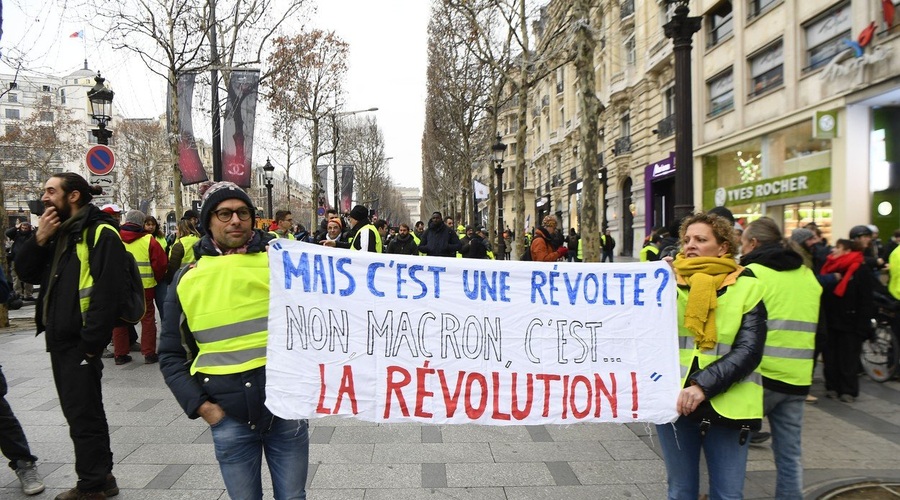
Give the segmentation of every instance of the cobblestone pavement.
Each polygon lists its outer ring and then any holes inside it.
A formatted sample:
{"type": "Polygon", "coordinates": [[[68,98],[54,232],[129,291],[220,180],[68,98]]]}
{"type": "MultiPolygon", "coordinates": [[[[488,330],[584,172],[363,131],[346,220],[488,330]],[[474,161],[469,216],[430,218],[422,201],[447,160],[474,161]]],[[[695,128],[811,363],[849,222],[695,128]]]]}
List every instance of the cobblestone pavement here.
{"type": "MultiPolygon", "coordinates": [[[[550,425],[503,427],[461,426],[429,426],[413,424],[378,425],[328,417],[311,423],[310,499],[417,499],[424,498],[497,499],[665,499],[665,471],[652,426],[602,424],[550,425]]],[[[104,395],[121,499],[227,499],[214,455],[208,427],[200,420],[190,420],[183,414],[163,381],[157,365],[144,365],[138,353],[133,363],[116,367],[110,359],[105,360],[104,395]]],[[[818,405],[807,405],[803,438],[806,498],[815,499],[842,485],[871,480],[900,481],[896,458],[900,456],[900,382],[877,383],[862,379],[862,393],[854,405],[826,399],[818,378],[812,392],[820,397],[818,405]]],[[[75,485],[74,454],[54,388],[43,337],[35,337],[29,320],[34,308],[30,305],[12,313],[14,327],[0,330],[0,362],[10,385],[7,398],[24,427],[48,489],[34,498],[47,499],[75,485]]],[[[769,446],[751,447],[745,494],[749,500],[774,497],[774,464],[769,446]]],[[[23,498],[15,474],[0,466],[0,499],[23,498]]]]}

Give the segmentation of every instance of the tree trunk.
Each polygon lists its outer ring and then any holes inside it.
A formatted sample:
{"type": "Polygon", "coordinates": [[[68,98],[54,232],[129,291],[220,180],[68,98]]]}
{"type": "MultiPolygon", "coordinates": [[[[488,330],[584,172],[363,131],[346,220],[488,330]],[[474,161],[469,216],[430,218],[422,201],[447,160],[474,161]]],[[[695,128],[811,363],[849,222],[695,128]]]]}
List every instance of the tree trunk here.
{"type": "MultiPolygon", "coordinates": [[[[528,81],[528,63],[529,59],[527,55],[529,51],[528,30],[526,13],[525,0],[519,0],[519,18],[521,33],[522,54],[519,72],[518,95],[519,99],[518,108],[518,128],[516,136],[516,162],[514,170],[515,180],[515,225],[512,229],[517,233],[516,248],[516,253],[520,255],[525,250],[525,196],[524,192],[525,186],[525,154],[528,95],[527,97],[528,81]]],[[[537,220],[533,224],[537,226],[537,220]]]]}
{"type": "Polygon", "coordinates": [[[579,146],[583,184],[582,197],[583,217],[581,221],[581,243],[583,251],[583,262],[600,262],[600,244],[597,203],[598,199],[598,160],[597,149],[598,129],[597,120],[601,111],[601,104],[596,94],[596,89],[593,60],[596,43],[591,32],[590,21],[590,9],[588,0],[575,0],[572,9],[573,18],[577,24],[575,35],[575,58],[576,78],[579,83],[578,102],[582,114],[579,129],[579,146]]]}
{"type": "Polygon", "coordinates": [[[320,198],[318,169],[317,167],[319,156],[319,118],[312,117],[311,145],[312,149],[311,154],[311,164],[312,180],[311,184],[312,198],[312,222],[314,227],[317,227],[318,219],[317,213],[319,198],[320,198]]]}

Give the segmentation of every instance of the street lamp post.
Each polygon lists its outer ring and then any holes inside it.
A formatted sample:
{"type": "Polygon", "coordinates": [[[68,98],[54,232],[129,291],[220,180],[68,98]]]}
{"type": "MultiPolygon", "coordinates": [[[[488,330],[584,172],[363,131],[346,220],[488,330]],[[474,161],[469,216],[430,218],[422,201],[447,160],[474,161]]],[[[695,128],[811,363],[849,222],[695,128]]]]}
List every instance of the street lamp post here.
{"type": "Polygon", "coordinates": [[[275,167],[271,163],[268,157],[264,166],[263,166],[265,185],[267,192],[267,199],[268,217],[273,219],[273,212],[272,193],[274,173],[275,167]]]}
{"type": "Polygon", "coordinates": [[[98,144],[108,145],[113,132],[106,129],[107,126],[111,120],[112,106],[112,101],[115,93],[104,85],[105,79],[98,73],[95,79],[95,86],[88,91],[87,95],[90,105],[92,118],[97,121],[98,125],[97,129],[92,130],[92,133],[97,139],[98,144]]]}
{"type": "Polygon", "coordinates": [[[493,158],[495,165],[495,171],[497,179],[497,188],[498,196],[497,200],[498,220],[497,232],[498,238],[502,238],[502,231],[504,230],[503,213],[503,200],[504,196],[503,191],[502,177],[503,173],[503,161],[507,146],[502,141],[502,139],[498,131],[495,143],[491,147],[493,158]]]}
{"type": "Polygon", "coordinates": [[[675,63],[675,126],[676,130],[675,159],[676,166],[674,212],[675,221],[679,221],[693,213],[693,167],[692,132],[691,58],[692,37],[701,27],[701,17],[689,17],[689,0],[667,0],[667,3],[676,5],[672,19],[664,25],[665,36],[672,39],[675,63]]]}

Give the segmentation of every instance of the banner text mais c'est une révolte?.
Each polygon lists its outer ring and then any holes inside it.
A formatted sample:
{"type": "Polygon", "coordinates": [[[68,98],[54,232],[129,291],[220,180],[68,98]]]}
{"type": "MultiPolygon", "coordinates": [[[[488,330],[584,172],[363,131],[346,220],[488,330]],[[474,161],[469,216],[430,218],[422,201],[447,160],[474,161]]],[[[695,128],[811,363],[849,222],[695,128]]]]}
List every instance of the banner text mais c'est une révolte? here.
{"type": "Polygon", "coordinates": [[[671,422],[677,418],[675,400],[680,389],[674,277],[666,263],[633,263],[611,264],[521,262],[374,254],[281,240],[270,246],[270,305],[267,359],[267,406],[281,418],[312,418],[335,414],[375,422],[413,421],[446,424],[520,425],[582,422],[671,422]]]}

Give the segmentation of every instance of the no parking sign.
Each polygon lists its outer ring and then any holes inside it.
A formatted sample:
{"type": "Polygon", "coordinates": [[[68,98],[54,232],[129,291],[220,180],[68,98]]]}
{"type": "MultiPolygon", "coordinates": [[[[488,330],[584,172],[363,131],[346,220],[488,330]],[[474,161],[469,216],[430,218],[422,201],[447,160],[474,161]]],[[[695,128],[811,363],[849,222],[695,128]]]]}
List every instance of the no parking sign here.
{"type": "Polygon", "coordinates": [[[95,145],[89,149],[86,155],[86,164],[91,174],[101,176],[109,174],[113,169],[115,165],[115,156],[112,150],[108,147],[104,145],[95,145]]]}

